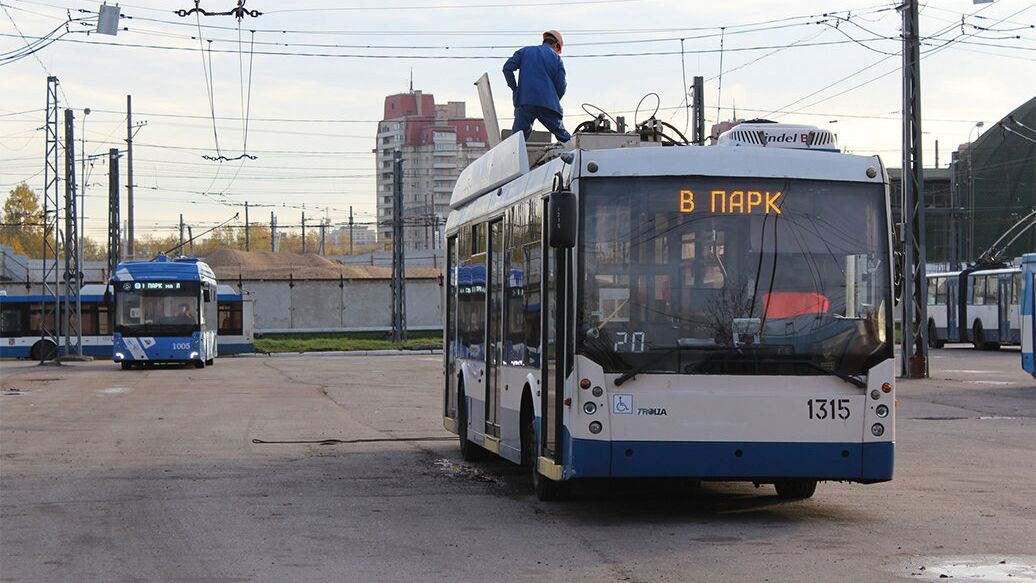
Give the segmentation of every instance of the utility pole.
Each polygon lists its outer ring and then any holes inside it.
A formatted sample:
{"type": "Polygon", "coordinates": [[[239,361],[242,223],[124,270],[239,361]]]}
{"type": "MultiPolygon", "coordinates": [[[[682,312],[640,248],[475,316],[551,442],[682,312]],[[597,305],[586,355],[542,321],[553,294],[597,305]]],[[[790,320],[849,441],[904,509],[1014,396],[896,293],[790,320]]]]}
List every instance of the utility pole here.
{"type": "Polygon", "coordinates": [[[704,92],[703,85],[704,81],[702,76],[695,76],[693,79],[693,115],[692,142],[697,145],[705,145],[704,117],[704,92]]]}
{"type": "Polygon", "coordinates": [[[249,211],[249,206],[248,201],[245,201],[245,242],[246,252],[250,251],[250,234],[249,211]]]}
{"type": "Polygon", "coordinates": [[[392,321],[392,333],[394,342],[400,342],[406,340],[405,291],[405,264],[403,221],[403,168],[402,155],[401,151],[395,151],[393,158],[394,184],[393,209],[393,247],[392,284],[393,298],[392,321]]]}
{"type": "Polygon", "coordinates": [[[305,213],[306,212],[302,211],[301,216],[301,222],[302,244],[302,254],[306,254],[306,230],[305,213]]]}
{"type": "MultiPolygon", "coordinates": [[[[190,254],[192,256],[194,256],[194,240],[192,232],[192,227],[188,225],[187,227],[189,244],[190,254]]],[[[181,251],[182,253],[182,248],[181,251]]]]}
{"type": "Polygon", "coordinates": [[[325,240],[326,222],[322,220],[319,225],[320,239],[319,245],[318,254],[322,256],[325,254],[325,240]]]}
{"type": "Polygon", "coordinates": [[[113,148],[109,150],[109,204],[108,227],[108,278],[113,277],[119,260],[121,243],[120,232],[118,168],[118,150],[113,148]]]}
{"type": "Polygon", "coordinates": [[[74,352],[75,356],[82,358],[81,312],[80,290],[82,283],[81,265],[79,261],[79,245],[74,148],[74,112],[71,108],[64,111],[65,125],[65,244],[64,248],[65,262],[65,289],[64,316],[61,320],[64,328],[65,343],[64,347],[66,356],[74,352]]]}
{"type": "Polygon", "coordinates": [[[924,187],[922,157],[921,102],[918,15],[918,0],[908,0],[900,8],[903,13],[903,98],[902,175],[904,251],[903,288],[901,302],[903,308],[902,321],[902,375],[908,378],[928,378],[928,362],[926,293],[927,289],[926,272],[924,187]]]}
{"type": "Polygon", "coordinates": [[[270,223],[271,227],[271,252],[277,252],[277,235],[276,228],[277,226],[275,213],[271,210],[271,219],[270,223]]]}
{"type": "Polygon", "coordinates": [[[349,211],[349,224],[348,222],[349,230],[349,254],[351,257],[354,253],[353,238],[353,227],[354,223],[353,214],[353,208],[350,204],[349,211]]]}
{"type": "Polygon", "coordinates": [[[178,254],[183,256],[183,249],[185,241],[184,238],[184,231],[185,227],[184,220],[182,212],[179,216],[179,241],[178,254]]]}
{"type": "Polygon", "coordinates": [[[57,348],[60,344],[60,307],[58,253],[60,246],[59,211],[59,150],[58,121],[59,115],[58,88],[59,82],[57,77],[47,76],[46,140],[45,153],[43,212],[44,218],[42,253],[41,295],[45,298],[41,300],[40,343],[41,350],[31,357],[38,358],[42,366],[47,360],[56,357],[57,348]]]}
{"type": "Polygon", "coordinates": [[[134,209],[133,194],[134,190],[133,167],[133,149],[132,145],[133,135],[132,108],[131,95],[127,95],[127,207],[127,255],[131,259],[135,256],[134,237],[134,209]]]}

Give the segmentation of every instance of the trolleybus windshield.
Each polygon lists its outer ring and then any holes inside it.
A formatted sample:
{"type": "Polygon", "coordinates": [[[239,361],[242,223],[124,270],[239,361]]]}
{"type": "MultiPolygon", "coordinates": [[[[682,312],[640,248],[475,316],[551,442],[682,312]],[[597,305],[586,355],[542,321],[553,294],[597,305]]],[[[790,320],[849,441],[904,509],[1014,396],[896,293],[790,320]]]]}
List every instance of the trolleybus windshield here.
{"type": "Polygon", "coordinates": [[[201,314],[199,309],[200,283],[188,281],[129,281],[116,284],[116,330],[124,336],[190,336],[192,332],[199,329],[201,314]]]}
{"type": "Polygon", "coordinates": [[[584,179],[580,185],[581,227],[577,349],[611,372],[660,372],[694,374],[817,374],[858,375],[892,355],[891,298],[887,219],[883,184],[743,178],[664,177],[584,179]]]}

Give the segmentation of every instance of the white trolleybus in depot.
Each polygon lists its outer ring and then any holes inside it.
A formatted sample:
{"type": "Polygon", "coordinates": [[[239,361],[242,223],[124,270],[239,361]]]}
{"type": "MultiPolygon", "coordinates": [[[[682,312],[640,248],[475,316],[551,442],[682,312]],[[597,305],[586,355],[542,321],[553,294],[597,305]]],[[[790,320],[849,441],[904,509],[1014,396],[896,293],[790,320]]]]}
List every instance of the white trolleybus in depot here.
{"type": "Polygon", "coordinates": [[[522,135],[510,137],[463,171],[453,194],[447,228],[444,426],[459,435],[463,458],[474,459],[489,452],[532,469],[535,491],[541,499],[563,498],[580,478],[675,477],[774,484],[779,497],[812,497],[818,481],[882,482],[892,479],[894,450],[894,393],[892,261],[887,174],[879,158],[840,154],[829,131],[756,122],[737,126],[709,147],[662,147],[657,143],[610,149],[570,150],[531,170],[522,135]]]}
{"type": "Polygon", "coordinates": [[[1036,312],[1036,253],[1028,253],[1022,256],[1021,273],[1021,297],[1020,301],[1021,319],[1021,354],[1022,368],[1036,379],[1036,357],[1034,357],[1034,347],[1036,347],[1036,326],[1034,326],[1034,312],[1036,312]]]}
{"type": "Polygon", "coordinates": [[[207,264],[195,258],[183,257],[171,260],[160,254],[155,260],[119,263],[111,281],[115,302],[115,327],[112,338],[113,359],[125,368],[157,363],[187,363],[200,368],[213,363],[217,353],[217,287],[214,273],[207,264]]]}

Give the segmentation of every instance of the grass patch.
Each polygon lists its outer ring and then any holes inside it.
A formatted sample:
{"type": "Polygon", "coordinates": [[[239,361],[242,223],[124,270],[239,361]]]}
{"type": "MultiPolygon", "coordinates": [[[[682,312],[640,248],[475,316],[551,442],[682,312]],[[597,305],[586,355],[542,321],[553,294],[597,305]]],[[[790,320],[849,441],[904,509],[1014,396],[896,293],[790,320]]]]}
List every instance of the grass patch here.
{"type": "Polygon", "coordinates": [[[254,341],[258,352],[300,352],[345,351],[400,349],[437,349],[442,347],[442,337],[440,332],[429,331],[409,332],[406,342],[394,343],[388,334],[379,332],[330,334],[281,334],[257,336],[254,341]]]}

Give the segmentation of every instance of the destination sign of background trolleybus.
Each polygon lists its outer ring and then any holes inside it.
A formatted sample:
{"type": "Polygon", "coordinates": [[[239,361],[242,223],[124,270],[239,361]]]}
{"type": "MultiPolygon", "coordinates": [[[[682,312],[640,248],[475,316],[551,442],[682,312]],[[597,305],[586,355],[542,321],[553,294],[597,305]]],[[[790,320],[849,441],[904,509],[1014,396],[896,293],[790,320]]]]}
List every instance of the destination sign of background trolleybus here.
{"type": "Polygon", "coordinates": [[[780,497],[808,498],[821,480],[878,483],[892,478],[894,451],[894,391],[892,262],[888,183],[880,158],[840,154],[829,131],[759,122],[737,126],[709,147],[662,147],[654,143],[622,148],[567,151],[530,170],[523,135],[513,135],[464,170],[453,193],[447,229],[444,426],[459,435],[462,457],[473,460],[488,452],[529,467],[540,499],[566,497],[573,479],[616,477],[679,477],[773,483],[780,497]]]}
{"type": "Polygon", "coordinates": [[[180,258],[171,260],[162,255],[151,261],[119,263],[111,282],[115,299],[115,329],[113,335],[113,359],[126,368],[146,363],[169,362],[191,363],[200,368],[213,363],[217,353],[217,286],[213,271],[207,264],[194,258],[180,258]]]}

